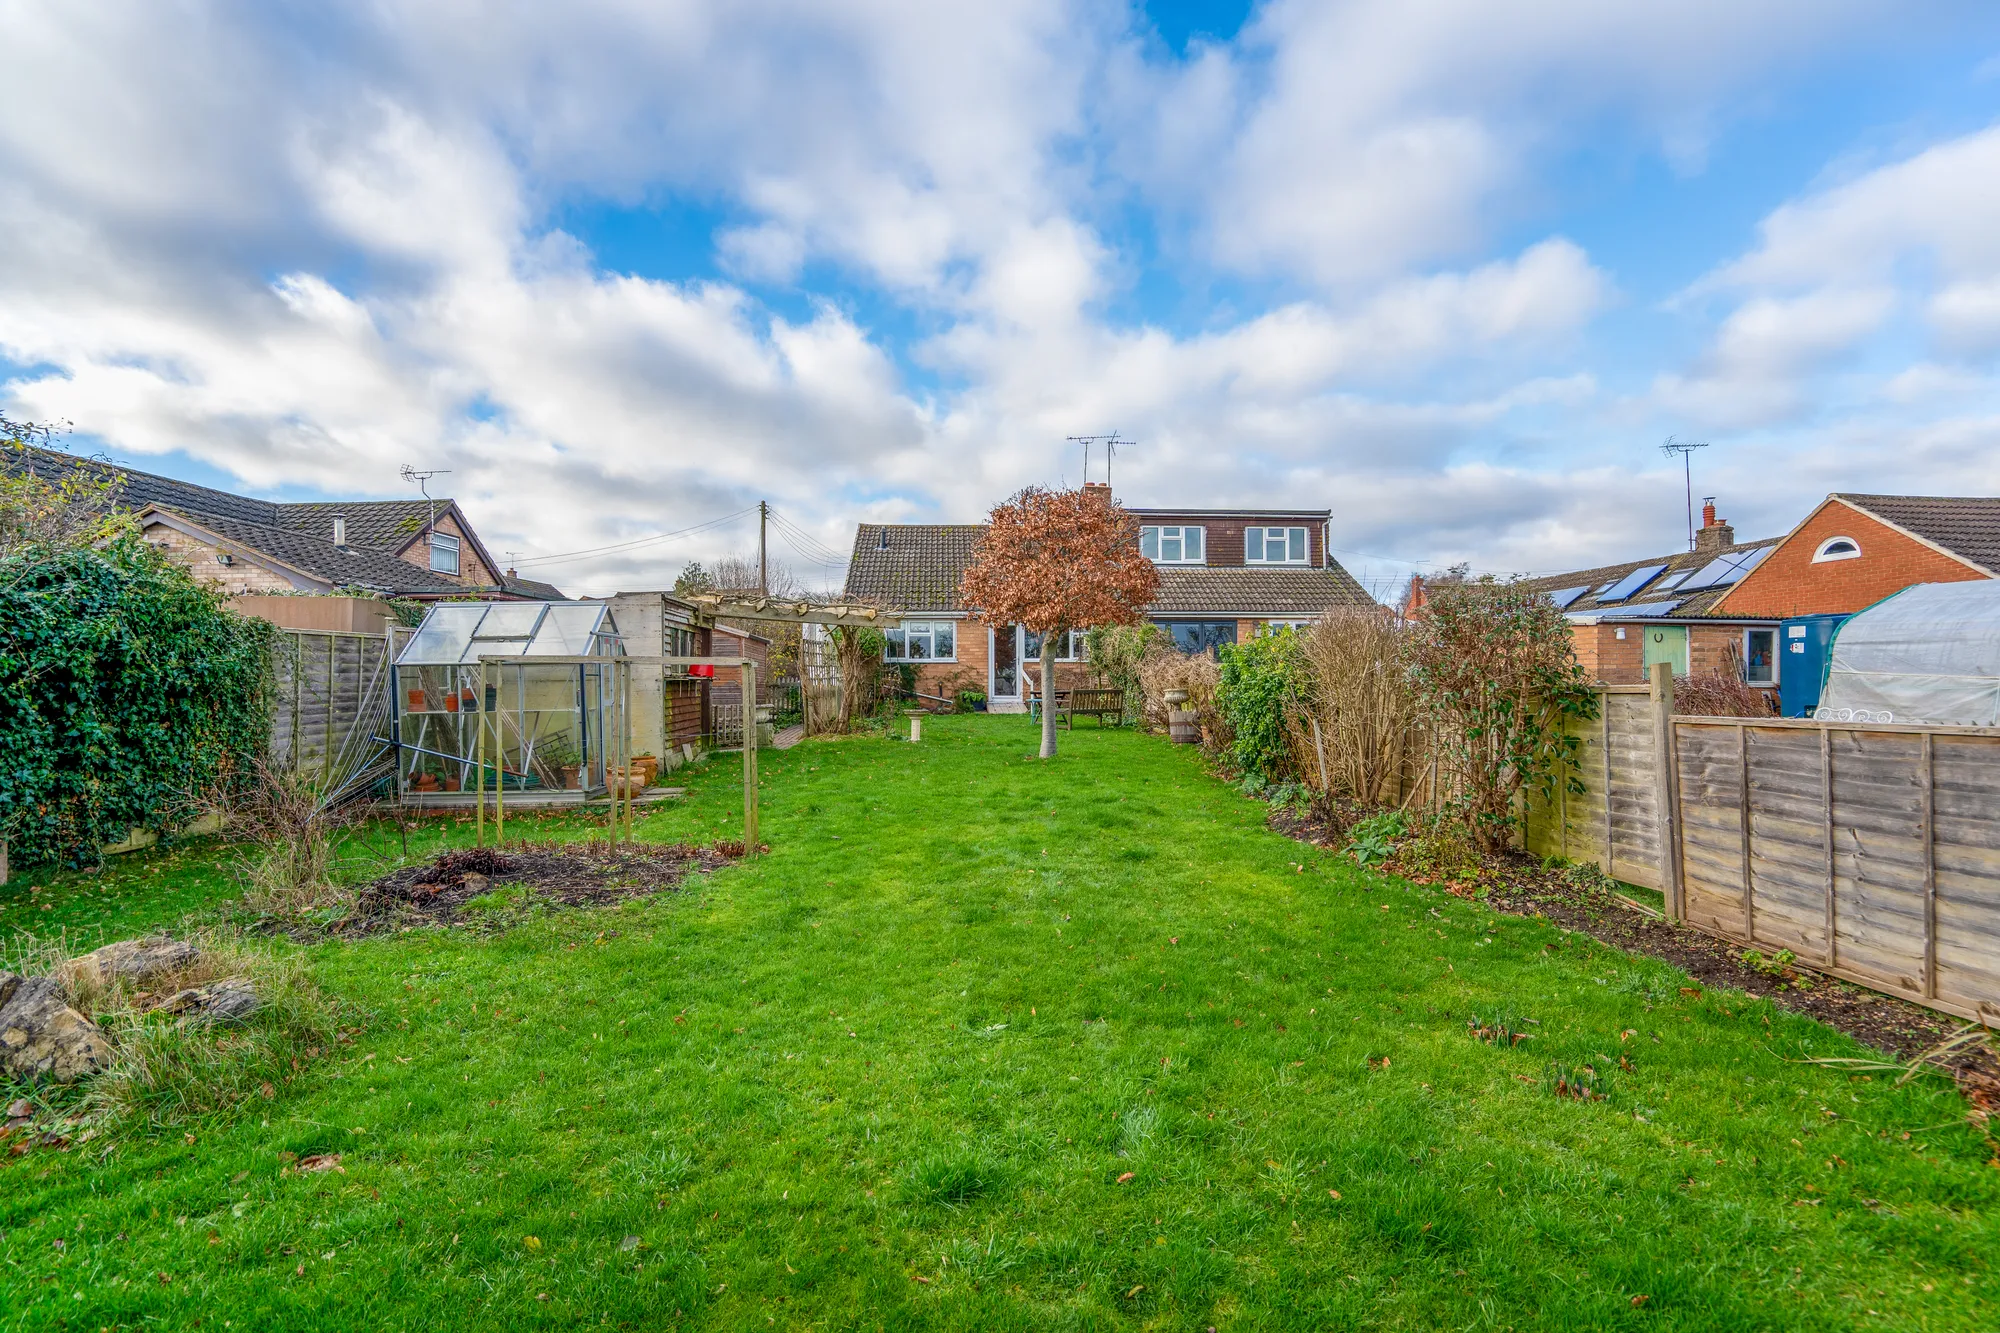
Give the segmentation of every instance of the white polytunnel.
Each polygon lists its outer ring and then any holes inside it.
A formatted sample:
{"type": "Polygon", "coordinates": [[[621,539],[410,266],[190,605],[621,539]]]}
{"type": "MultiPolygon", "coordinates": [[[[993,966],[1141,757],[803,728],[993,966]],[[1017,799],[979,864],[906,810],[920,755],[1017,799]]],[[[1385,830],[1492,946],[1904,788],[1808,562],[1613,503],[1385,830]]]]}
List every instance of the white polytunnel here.
{"type": "Polygon", "coordinates": [[[1914,585],[1850,617],[1839,627],[1831,646],[1825,684],[1815,716],[1825,720],[1943,725],[2000,726],[2000,580],[1982,580],[1914,585]]]}
{"type": "Polygon", "coordinates": [[[612,734],[618,701],[610,664],[626,651],[609,607],[603,602],[447,602],[434,605],[396,659],[394,695],[399,795],[409,801],[446,803],[500,783],[510,792],[596,792],[606,786],[606,737],[612,734]],[[499,750],[480,772],[478,721],[483,711],[493,721],[499,750]],[[604,665],[566,659],[603,658],[604,665]]]}

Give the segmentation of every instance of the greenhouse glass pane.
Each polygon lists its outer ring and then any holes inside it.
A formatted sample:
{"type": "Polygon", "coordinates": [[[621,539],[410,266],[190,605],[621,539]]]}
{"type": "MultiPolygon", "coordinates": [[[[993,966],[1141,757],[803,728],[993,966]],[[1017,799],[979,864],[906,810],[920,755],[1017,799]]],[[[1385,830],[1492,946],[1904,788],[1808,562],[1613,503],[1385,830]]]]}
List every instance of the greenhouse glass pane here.
{"type": "Polygon", "coordinates": [[[418,631],[398,657],[398,665],[453,664],[463,661],[472,636],[488,608],[482,604],[443,604],[432,607],[418,631]]]}

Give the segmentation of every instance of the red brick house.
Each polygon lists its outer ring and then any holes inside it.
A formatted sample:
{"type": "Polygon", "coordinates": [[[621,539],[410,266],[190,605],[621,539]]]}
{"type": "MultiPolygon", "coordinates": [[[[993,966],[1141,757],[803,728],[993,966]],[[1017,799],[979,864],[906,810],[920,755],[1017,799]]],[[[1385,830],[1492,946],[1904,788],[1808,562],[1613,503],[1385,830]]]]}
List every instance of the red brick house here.
{"type": "MultiPolygon", "coordinates": [[[[1186,651],[1211,651],[1220,644],[1240,642],[1275,627],[1305,624],[1338,607],[1376,604],[1326,549],[1330,510],[1245,510],[1133,508],[1141,527],[1141,550],[1157,564],[1162,586],[1146,614],[1186,651]]],[[[996,710],[1017,709],[1035,682],[1040,638],[1018,626],[991,626],[969,614],[959,602],[959,586],[984,525],[887,525],[859,524],[844,593],[850,598],[878,602],[904,611],[902,623],[890,629],[885,661],[914,666],[920,692],[948,696],[965,687],[984,692],[996,710]]],[[[1080,682],[1086,675],[1081,632],[1074,632],[1059,651],[1058,683],[1080,682]]]]}
{"type": "Polygon", "coordinates": [[[455,501],[451,499],[274,503],[46,449],[10,450],[0,466],[27,470],[54,483],[78,472],[112,481],[114,504],[134,515],[145,538],[203,580],[231,594],[324,593],[350,588],[423,601],[473,596],[504,600],[562,600],[562,593],[551,585],[517,577],[492,557],[455,501]]]}
{"type": "Polygon", "coordinates": [[[1773,554],[1734,586],[1715,606],[1718,613],[1782,618],[1821,613],[1853,613],[1914,584],[1992,578],[2000,571],[2000,497],[1920,497],[1837,493],[1829,496],[1779,544],[1773,554]]]}

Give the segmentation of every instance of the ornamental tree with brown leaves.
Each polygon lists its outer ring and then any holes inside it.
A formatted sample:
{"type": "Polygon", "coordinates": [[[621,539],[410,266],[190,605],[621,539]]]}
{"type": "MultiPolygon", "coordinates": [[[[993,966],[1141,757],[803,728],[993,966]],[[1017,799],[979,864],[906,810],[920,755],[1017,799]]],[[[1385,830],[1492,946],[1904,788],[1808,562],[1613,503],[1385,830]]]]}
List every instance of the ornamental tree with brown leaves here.
{"type": "Polygon", "coordinates": [[[961,584],[961,602],[996,628],[1019,624],[1041,635],[1040,676],[1043,692],[1041,758],[1054,757],[1056,748],[1053,708],[1048,706],[1058,646],[1069,630],[1139,622],[1160,583],[1154,564],[1140,553],[1137,520],[1114,500],[1105,486],[1062,491],[1029,486],[991,511],[988,530],[976,545],[961,584]]]}

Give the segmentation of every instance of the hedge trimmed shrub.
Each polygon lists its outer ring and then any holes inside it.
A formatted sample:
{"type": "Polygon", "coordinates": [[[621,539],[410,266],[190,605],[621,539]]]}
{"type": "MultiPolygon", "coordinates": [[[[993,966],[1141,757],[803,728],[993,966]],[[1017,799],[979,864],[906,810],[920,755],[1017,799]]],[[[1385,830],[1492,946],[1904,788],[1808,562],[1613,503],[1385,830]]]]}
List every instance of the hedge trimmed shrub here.
{"type": "Polygon", "coordinates": [[[270,626],[226,611],[220,595],[136,540],[127,538],[102,547],[28,548],[0,560],[0,831],[17,863],[93,864],[101,846],[122,840],[133,826],[166,833],[195,814],[202,799],[250,775],[252,759],[266,744],[270,626]]]}

